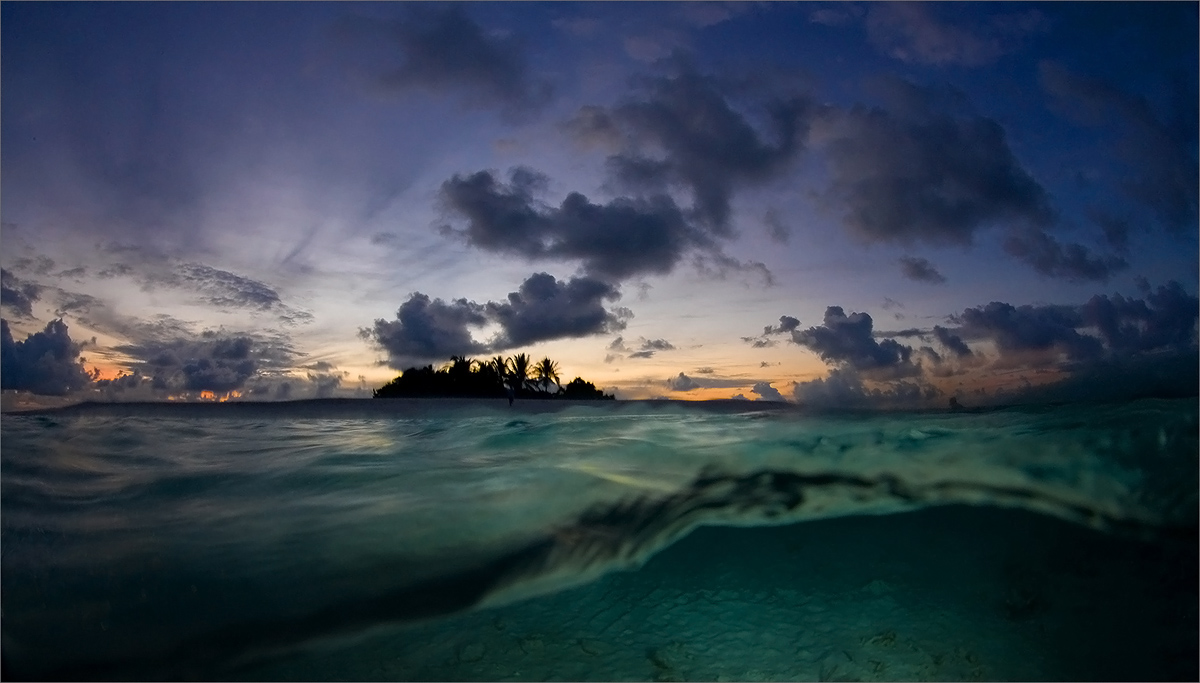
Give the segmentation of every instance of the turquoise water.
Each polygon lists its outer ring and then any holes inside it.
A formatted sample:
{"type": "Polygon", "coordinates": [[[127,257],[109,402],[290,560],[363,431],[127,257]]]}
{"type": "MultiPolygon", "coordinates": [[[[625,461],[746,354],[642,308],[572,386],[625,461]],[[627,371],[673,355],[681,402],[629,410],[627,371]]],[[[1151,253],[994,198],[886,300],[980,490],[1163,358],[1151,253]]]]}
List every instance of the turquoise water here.
{"type": "Polygon", "coordinates": [[[2,418],[2,519],[3,657],[7,677],[93,678],[641,680],[658,679],[999,679],[1196,678],[1197,401],[1190,399],[946,414],[814,415],[783,407],[750,404],[605,403],[568,406],[447,401],[326,401],[265,405],[96,405],[2,418]]]}

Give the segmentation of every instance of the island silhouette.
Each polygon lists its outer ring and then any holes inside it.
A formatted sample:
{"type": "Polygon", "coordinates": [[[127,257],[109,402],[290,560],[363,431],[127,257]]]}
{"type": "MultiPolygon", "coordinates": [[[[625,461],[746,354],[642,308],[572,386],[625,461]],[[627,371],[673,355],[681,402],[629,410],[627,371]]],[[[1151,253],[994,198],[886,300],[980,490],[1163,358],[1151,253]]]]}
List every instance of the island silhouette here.
{"type": "Polygon", "coordinates": [[[605,394],[592,383],[577,377],[565,385],[561,384],[558,363],[547,357],[534,364],[528,355],[523,353],[508,357],[496,356],[488,360],[478,360],[460,356],[452,356],[449,362],[436,370],[430,365],[409,368],[373,393],[373,398],[418,398],[422,397],[491,398],[508,398],[510,403],[517,399],[614,400],[614,395],[605,394]]]}

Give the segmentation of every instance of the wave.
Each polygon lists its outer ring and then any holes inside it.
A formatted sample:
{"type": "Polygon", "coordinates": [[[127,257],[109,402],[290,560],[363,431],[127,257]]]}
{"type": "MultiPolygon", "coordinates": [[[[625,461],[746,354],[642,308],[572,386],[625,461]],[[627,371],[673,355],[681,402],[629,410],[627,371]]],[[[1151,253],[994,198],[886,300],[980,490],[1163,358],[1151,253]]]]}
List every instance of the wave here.
{"type": "MultiPolygon", "coordinates": [[[[887,514],[958,503],[1027,509],[1102,531],[1149,539],[1195,541],[1197,424],[1195,400],[1052,410],[1003,411],[982,415],[926,415],[855,417],[814,421],[787,414],[717,416],[709,420],[672,419],[649,423],[639,419],[587,422],[587,408],[523,420],[487,422],[478,441],[470,442],[470,430],[450,428],[428,432],[419,438],[468,440],[463,457],[477,458],[489,443],[494,450],[538,456],[538,448],[558,450],[554,468],[580,479],[545,481],[543,490],[587,480],[566,492],[574,506],[537,508],[519,523],[484,531],[462,528],[462,518],[483,520],[501,510],[494,500],[445,499],[445,504],[469,508],[444,524],[457,526],[458,542],[418,551],[411,536],[402,543],[411,552],[370,565],[345,568],[341,580],[352,582],[364,572],[389,578],[355,594],[344,593],[302,610],[237,619],[154,652],[79,659],[62,668],[32,669],[33,675],[51,678],[129,677],[144,678],[175,677],[219,663],[232,668],[301,647],[363,635],[375,629],[509,603],[588,582],[612,571],[635,568],[700,525],[754,526],[787,524],[849,515],[887,514]],[[570,448],[562,444],[581,427],[566,417],[601,431],[570,448]],[[631,440],[631,423],[651,430],[631,440]]],[[[22,643],[6,629],[5,666],[15,666],[22,643]]]]}

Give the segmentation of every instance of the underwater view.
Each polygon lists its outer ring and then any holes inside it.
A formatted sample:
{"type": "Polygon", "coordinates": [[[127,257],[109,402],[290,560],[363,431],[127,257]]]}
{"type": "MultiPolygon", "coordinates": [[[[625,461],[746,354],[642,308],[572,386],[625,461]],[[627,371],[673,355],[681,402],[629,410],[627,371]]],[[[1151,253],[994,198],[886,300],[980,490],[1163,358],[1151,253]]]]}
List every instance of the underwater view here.
{"type": "Polygon", "coordinates": [[[1197,400],[1187,399],[946,412],[816,414],[791,405],[742,402],[528,402],[394,399],[385,401],[326,400],[268,404],[92,404],[4,416],[2,426],[3,671],[5,679],[406,680],[1197,680],[1197,400]]]}

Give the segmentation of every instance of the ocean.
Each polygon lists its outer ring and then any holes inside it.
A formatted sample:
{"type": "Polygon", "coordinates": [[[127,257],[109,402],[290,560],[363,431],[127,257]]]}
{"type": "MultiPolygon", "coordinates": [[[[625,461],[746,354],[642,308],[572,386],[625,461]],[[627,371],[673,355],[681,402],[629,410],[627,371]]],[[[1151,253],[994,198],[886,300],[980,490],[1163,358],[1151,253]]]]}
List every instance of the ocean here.
{"type": "Polygon", "coordinates": [[[92,404],[4,416],[0,424],[0,571],[3,678],[10,680],[1198,680],[1197,399],[893,414],[818,414],[787,405],[746,402],[519,402],[397,399],[308,401],[272,404],[92,404]]]}

